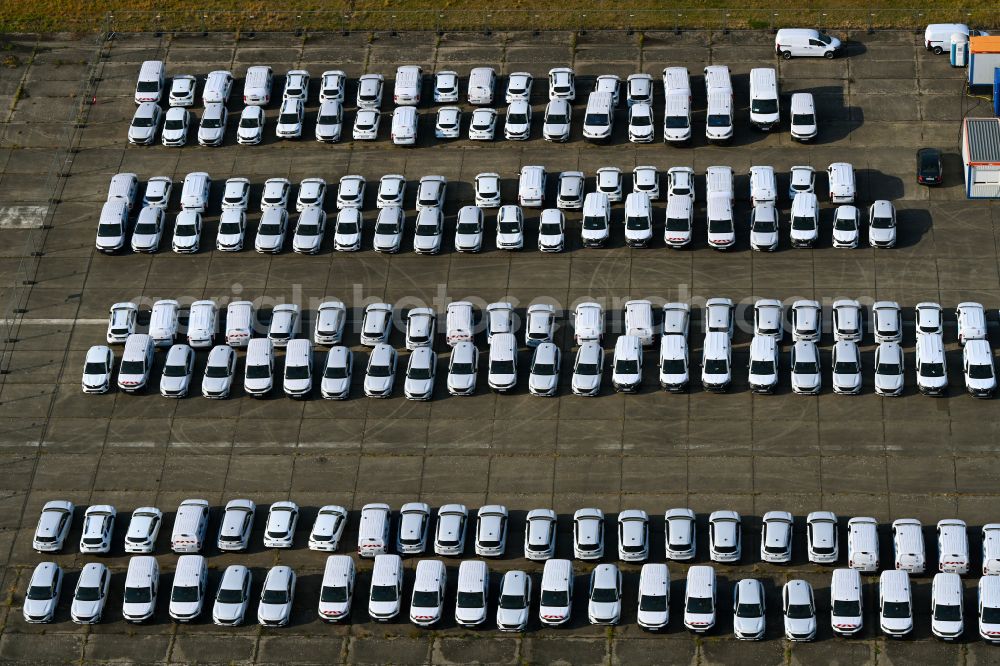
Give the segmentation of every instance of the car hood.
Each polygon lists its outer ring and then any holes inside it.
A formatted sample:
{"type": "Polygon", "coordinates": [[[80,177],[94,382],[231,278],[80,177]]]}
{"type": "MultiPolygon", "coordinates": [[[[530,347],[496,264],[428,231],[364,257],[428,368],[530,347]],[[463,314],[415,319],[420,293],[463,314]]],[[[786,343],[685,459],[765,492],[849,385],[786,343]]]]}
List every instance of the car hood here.
{"type": "Polygon", "coordinates": [[[269,604],[261,603],[258,607],[258,616],[261,620],[266,621],[276,622],[281,620],[287,616],[288,604],[269,604]]]}
{"type": "Polygon", "coordinates": [[[219,234],[217,237],[217,243],[225,245],[231,245],[238,244],[242,238],[239,234],[219,234]]]}
{"type": "Polygon", "coordinates": [[[163,137],[168,139],[179,139],[187,134],[187,128],[183,129],[164,129],[162,133],[163,137]]]}
{"type": "Polygon", "coordinates": [[[140,127],[130,126],[129,132],[129,136],[136,139],[147,139],[153,135],[156,129],[152,127],[140,127]]]}
{"type": "Polygon", "coordinates": [[[265,390],[273,385],[273,378],[262,378],[258,379],[252,378],[247,378],[244,383],[246,388],[253,390],[265,390]]]}
{"type": "Polygon", "coordinates": [[[497,233],[497,242],[507,244],[516,243],[522,240],[522,235],[514,233],[497,233]]]}
{"type": "Polygon", "coordinates": [[[245,604],[217,603],[213,607],[213,616],[219,620],[224,621],[234,621],[239,618],[245,611],[245,604]]]}
{"type": "Polygon", "coordinates": [[[497,608],[497,623],[510,626],[519,626],[526,623],[528,618],[528,609],[507,609],[497,608]]]}
{"type": "Polygon", "coordinates": [[[91,617],[97,615],[101,608],[101,601],[84,601],[74,600],[71,607],[71,611],[74,616],[81,617],[91,617]]]}
{"type": "Polygon", "coordinates": [[[188,617],[200,611],[201,604],[197,602],[175,602],[171,601],[169,605],[169,610],[171,614],[181,617],[188,617]]]}
{"type": "Polygon", "coordinates": [[[324,617],[335,618],[344,616],[347,612],[349,608],[349,604],[345,602],[330,603],[328,602],[319,602],[318,613],[324,617]]]}
{"type": "Polygon", "coordinates": [[[636,373],[613,373],[612,378],[615,383],[624,384],[634,384],[641,381],[641,375],[636,373]]]}
{"type": "Polygon", "coordinates": [[[594,390],[600,385],[601,377],[600,375],[574,375],[573,380],[573,386],[581,390],[587,391],[590,390],[594,390]]]}
{"type": "Polygon", "coordinates": [[[792,619],[785,617],[784,624],[786,632],[799,635],[812,633],[816,631],[816,617],[800,619],[792,619]]]}
{"type": "Polygon", "coordinates": [[[51,614],[54,610],[56,604],[54,599],[48,600],[37,600],[25,599],[23,606],[23,610],[24,614],[35,617],[45,616],[51,614]]]}
{"type": "Polygon", "coordinates": [[[734,631],[739,634],[746,636],[756,636],[764,630],[765,623],[764,618],[760,617],[756,618],[747,618],[734,616],[734,631]]]}
{"type": "Polygon", "coordinates": [[[370,601],[368,605],[369,613],[378,616],[387,616],[398,612],[400,608],[400,604],[398,601],[388,602],[380,602],[370,601]]]}
{"type": "Polygon", "coordinates": [[[858,385],[861,380],[860,374],[840,373],[834,373],[832,376],[833,385],[844,387],[853,387],[858,385]]]}
{"type": "Polygon", "coordinates": [[[441,239],[440,235],[434,236],[414,236],[414,249],[432,249],[440,245],[441,239]]]}
{"type": "MultiPolygon", "coordinates": [[[[751,243],[763,245],[769,245],[774,243],[778,234],[775,232],[751,232],[750,239],[751,239],[751,243]]],[[[670,233],[676,233],[675,231],[670,233]]]]}
{"type": "Polygon", "coordinates": [[[647,126],[639,126],[641,127],[630,126],[629,130],[632,135],[639,136],[647,136],[653,134],[655,128],[651,125],[647,126]]]}
{"type": "Polygon", "coordinates": [[[792,372],[792,381],[796,386],[810,388],[818,385],[820,381],[820,374],[816,373],[812,374],[796,373],[792,372]]]}
{"type": "Polygon", "coordinates": [[[516,381],[516,374],[504,374],[492,373],[490,376],[490,381],[495,384],[505,386],[514,384],[516,381]]]}
{"type": "Polygon", "coordinates": [[[455,239],[455,244],[461,246],[473,246],[479,244],[481,238],[481,234],[456,234],[455,239]]]}
{"type": "Polygon", "coordinates": [[[881,618],[881,624],[885,631],[895,633],[908,631],[908,630],[912,629],[912,618],[881,618]]]}
{"type": "Polygon", "coordinates": [[[387,234],[376,234],[374,237],[373,242],[376,247],[392,247],[396,245],[399,238],[398,234],[389,235],[387,234]]]}
{"type": "Polygon", "coordinates": [[[582,237],[585,239],[598,239],[607,237],[609,232],[607,227],[599,229],[582,229],[582,237]]]}
{"type": "Polygon", "coordinates": [[[222,136],[224,132],[224,128],[200,128],[198,134],[199,138],[206,139],[214,139],[222,136]]]}
{"type": "Polygon", "coordinates": [[[322,385],[323,390],[332,393],[341,393],[349,386],[350,380],[345,378],[341,379],[329,379],[323,378],[322,385]]]}
{"type": "Polygon", "coordinates": [[[933,628],[942,634],[950,636],[956,635],[963,630],[963,621],[933,621],[933,628]]]}
{"type": "Polygon", "coordinates": [[[550,246],[556,246],[562,244],[564,239],[564,235],[544,235],[540,234],[538,237],[538,241],[541,245],[550,246]]]}
{"type": "Polygon", "coordinates": [[[941,388],[947,386],[948,382],[947,375],[942,377],[921,377],[920,384],[925,387],[932,388],[941,388]]]}
{"type": "Polygon", "coordinates": [[[539,606],[539,617],[548,620],[562,620],[568,617],[568,609],[565,607],[557,607],[539,606]]]}
{"type": "Polygon", "coordinates": [[[429,393],[433,390],[433,380],[417,380],[408,378],[405,382],[405,392],[415,395],[425,395],[429,393]]]}
{"type": "Polygon", "coordinates": [[[748,380],[751,385],[768,385],[777,383],[777,376],[772,373],[768,374],[750,374],[748,380]]]}
{"type": "Polygon", "coordinates": [[[974,390],[983,390],[995,388],[996,384],[996,380],[991,378],[985,379],[967,378],[966,382],[967,384],[967,388],[974,390]]]}
{"type": "Polygon", "coordinates": [[[109,375],[101,374],[84,374],[82,378],[82,383],[88,386],[102,386],[107,383],[109,379],[109,375]]]}
{"type": "Polygon", "coordinates": [[[602,619],[606,618],[608,619],[613,618],[620,614],[621,606],[620,602],[602,603],[590,601],[589,604],[589,614],[593,617],[602,619]]]}
{"type": "Polygon", "coordinates": [[[486,608],[460,608],[456,607],[455,612],[455,617],[457,621],[463,621],[469,623],[481,622],[481,621],[485,620],[487,611],[486,608]]]}
{"type": "Polygon", "coordinates": [[[257,234],[255,242],[257,246],[263,248],[272,248],[281,244],[283,237],[278,235],[265,235],[257,234]]]}
{"type": "Polygon", "coordinates": [[[284,385],[286,389],[294,392],[303,391],[309,388],[311,384],[311,379],[293,379],[291,380],[285,380],[284,385]]]}
{"type": "Polygon", "coordinates": [[[885,229],[869,228],[869,238],[875,241],[887,241],[892,240],[895,236],[895,228],[885,229]]]}
{"type": "Polygon", "coordinates": [[[174,238],[172,242],[173,246],[180,248],[189,248],[193,247],[198,244],[198,236],[183,236],[185,237],[174,238]]]}
{"type": "Polygon", "coordinates": [[[816,228],[810,229],[791,229],[790,236],[793,239],[799,239],[806,240],[815,238],[818,236],[818,232],[816,228]]]}
{"type": "Polygon", "coordinates": [[[143,616],[152,614],[154,608],[152,604],[148,603],[123,603],[122,610],[123,615],[130,617],[143,616]]]}
{"type": "Polygon", "coordinates": [[[376,377],[366,376],[364,383],[366,389],[372,390],[378,392],[386,391],[392,384],[392,377],[376,377]]]}
{"type": "Polygon", "coordinates": [[[179,390],[185,387],[189,382],[188,377],[169,377],[163,376],[161,379],[160,388],[166,390],[179,390]]]}
{"type": "Polygon", "coordinates": [[[238,127],[238,137],[251,138],[256,137],[262,133],[262,129],[258,127],[259,128],[250,128],[238,127]]]}
{"type": "Polygon", "coordinates": [[[448,385],[457,390],[468,390],[474,385],[476,376],[472,374],[450,374],[448,380],[448,385]]]}
{"type": "Polygon", "coordinates": [[[319,246],[322,240],[322,236],[318,235],[308,235],[310,236],[294,235],[293,242],[295,247],[306,248],[311,248],[319,246]]]}
{"type": "Polygon", "coordinates": [[[539,375],[529,375],[529,386],[537,390],[546,391],[552,390],[556,386],[557,376],[553,375],[537,376],[539,375]]]}
{"type": "Polygon", "coordinates": [[[833,238],[835,241],[846,242],[850,242],[857,238],[858,234],[857,230],[843,230],[833,229],[833,238]]]}

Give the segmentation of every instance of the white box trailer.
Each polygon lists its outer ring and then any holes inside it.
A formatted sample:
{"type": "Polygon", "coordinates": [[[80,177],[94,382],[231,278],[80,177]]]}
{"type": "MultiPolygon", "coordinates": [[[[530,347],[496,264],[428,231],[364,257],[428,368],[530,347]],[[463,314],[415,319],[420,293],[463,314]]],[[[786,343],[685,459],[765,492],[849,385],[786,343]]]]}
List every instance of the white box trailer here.
{"type": "Polygon", "coordinates": [[[962,155],[967,197],[971,199],[1000,198],[1000,118],[966,118],[963,123],[962,155]]]}

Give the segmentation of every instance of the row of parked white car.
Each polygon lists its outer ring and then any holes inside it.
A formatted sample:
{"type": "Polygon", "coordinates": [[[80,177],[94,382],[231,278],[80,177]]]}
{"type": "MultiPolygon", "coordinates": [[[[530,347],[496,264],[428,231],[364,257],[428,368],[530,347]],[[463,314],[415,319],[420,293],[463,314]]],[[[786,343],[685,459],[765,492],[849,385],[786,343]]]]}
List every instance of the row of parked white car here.
{"type": "MultiPolygon", "coordinates": [[[[558,181],[557,207],[543,209],[538,220],[538,250],[560,253],[566,246],[566,222],[563,210],[582,209],[581,241],[585,247],[602,247],[609,242],[613,228],[612,203],[625,200],[624,234],[629,247],[648,247],[653,241],[656,212],[651,203],[660,197],[660,174],[655,166],[638,166],[632,170],[632,192],[624,196],[625,177],[619,167],[598,168],[594,192],[586,193],[583,172],[561,172],[558,181]]],[[[525,248],[525,209],[545,206],[548,174],[543,166],[524,166],[519,173],[518,205],[501,205],[500,174],[483,172],[475,178],[475,205],[464,206],[458,212],[453,240],[457,252],[478,252],[483,248],[485,229],[484,209],[497,208],[495,243],[500,250],[519,250],[525,248]]],[[[309,177],[300,183],[294,206],[300,217],[293,224],[288,212],[293,184],[285,177],[266,180],[260,204],[261,216],[254,244],[257,253],[280,253],[291,230],[293,251],[309,255],[319,252],[326,232],[326,180],[309,177]]],[[[783,226],[777,206],[778,190],[774,167],[756,166],[750,169],[750,246],[757,251],[777,250],[783,226]]],[[[721,251],[736,244],[733,168],[727,166],[711,166],[706,171],[706,227],[709,246],[721,251]]],[[[682,248],[690,245],[693,236],[696,193],[693,170],[689,166],[668,169],[663,239],[667,247],[682,248]]],[[[137,203],[138,179],[134,173],[120,173],[113,178],[99,224],[96,245],[101,252],[114,253],[126,246],[130,212],[137,203]]],[[[443,211],[448,182],[444,176],[421,177],[417,193],[413,243],[415,253],[436,254],[442,250],[445,229],[443,211]]],[[[208,206],[211,181],[207,173],[194,171],[185,177],[171,243],[174,253],[194,253],[200,250],[203,227],[202,216],[208,206]]],[[[816,171],[808,165],[792,167],[788,194],[792,201],[789,237],[792,247],[813,247],[819,239],[820,207],[815,191],[816,171]]],[[[860,211],[855,206],[854,168],[848,163],[833,163],[828,169],[831,201],[838,204],[832,226],[833,247],[857,248],[864,226],[860,211]]],[[[376,252],[395,253],[401,249],[407,221],[402,207],[407,179],[395,173],[381,177],[376,200],[378,211],[372,243],[376,252]]],[[[336,194],[337,217],[334,226],[334,250],[355,251],[362,249],[366,180],[360,174],[341,177],[336,194]]],[[[147,185],[130,242],[133,252],[158,252],[166,226],[166,212],[174,183],[167,177],[153,177],[147,185]]],[[[244,248],[251,186],[247,178],[234,177],[226,180],[215,247],[220,251],[239,251],[244,248]]],[[[877,200],[868,211],[868,240],[871,247],[892,248],[896,242],[896,213],[891,201],[877,200]]]]}
{"type": "MultiPolygon", "coordinates": [[[[164,397],[180,398],[188,395],[194,379],[195,349],[211,348],[202,380],[203,397],[227,399],[237,378],[237,347],[246,347],[243,387],[247,394],[258,398],[270,394],[278,380],[276,348],[285,348],[282,391],[291,398],[306,398],[317,380],[324,399],[347,399],[350,394],[356,353],[342,343],[349,313],[342,301],[326,301],[318,308],[312,339],[299,337],[301,311],[296,303],[275,306],[266,337],[253,337],[257,327],[253,302],[236,300],[227,307],[224,344],[214,345],[220,327],[218,306],[211,300],[196,301],[189,308],[186,344],[178,344],[180,304],[173,299],[154,302],[148,334],[137,333],[138,305],[126,302],[111,306],[107,336],[108,344],[125,343],[116,385],[128,394],[142,391],[150,382],[156,347],[169,347],[158,389],[164,397]],[[322,369],[314,368],[314,344],[329,347],[322,369]]],[[[666,303],[657,324],[651,300],[635,299],[624,304],[624,334],[616,339],[611,366],[612,387],[619,392],[637,392],[642,386],[645,349],[660,344],[657,364],[659,387],[670,392],[688,391],[691,380],[688,337],[690,306],[684,303],[666,303]]],[[[817,300],[795,300],[788,312],[792,337],[789,368],[792,390],[800,394],[819,394],[824,376],[818,345],[823,332],[823,308],[817,300]]],[[[749,347],[748,376],[751,392],[772,394],[779,384],[786,314],[783,303],[774,299],[759,299],[754,306],[753,338],[749,347]]],[[[730,298],[712,298],[704,306],[701,384],[706,391],[726,392],[732,383],[736,306],[730,298]]],[[[863,367],[859,345],[864,335],[864,310],[858,301],[842,299],[832,303],[832,384],[835,394],[857,395],[863,388],[863,367]]],[[[605,363],[605,313],[600,303],[579,303],[573,314],[575,354],[571,384],[573,394],[589,397],[600,394],[605,363]]],[[[534,304],[527,309],[523,335],[526,346],[533,350],[528,379],[529,393],[540,396],[558,395],[563,353],[554,341],[558,313],[552,304],[534,304]]],[[[361,344],[371,347],[363,383],[365,396],[387,398],[393,393],[400,354],[388,341],[394,326],[394,309],[388,302],[367,305],[361,325],[361,344]]],[[[965,388],[974,397],[992,397],[997,383],[993,354],[988,340],[985,309],[980,303],[964,302],[956,309],[965,388]]],[[[893,301],[876,301],[871,308],[871,327],[875,338],[874,387],[878,395],[897,396],[905,390],[902,309],[893,301]]],[[[451,396],[475,394],[480,366],[474,306],[460,300],[447,306],[445,339],[450,348],[446,385],[451,396]]],[[[430,400],[433,396],[439,358],[433,348],[437,332],[437,314],[432,308],[413,308],[406,314],[405,347],[411,351],[405,370],[404,395],[409,400],[430,400]]],[[[919,392],[938,397],[949,390],[942,306],[926,301],[916,306],[915,376],[919,392]]],[[[484,319],[488,348],[487,371],[489,389],[502,393],[517,389],[519,348],[514,307],[506,302],[488,305],[484,319]]],[[[97,345],[88,350],[82,381],[84,393],[104,393],[111,389],[115,355],[109,346],[97,345]]]]}
{"type": "MultiPolygon", "coordinates": [[[[389,504],[374,503],[363,506],[358,524],[357,555],[366,559],[393,551],[404,556],[424,554],[430,548],[438,556],[461,557],[472,540],[477,557],[506,557],[510,516],[506,505],[485,505],[472,515],[464,504],[445,504],[438,508],[435,521],[430,505],[420,502],[404,503],[395,519],[389,504]]],[[[177,508],[170,538],[170,549],[177,554],[198,554],[207,547],[210,504],[204,499],[186,499],[177,508]]],[[[708,549],[711,562],[739,563],[744,557],[742,516],[734,510],[713,511],[708,518],[708,549]]],[[[891,523],[894,569],[922,575],[929,566],[921,522],[905,517],[891,523]]],[[[234,499],[227,503],[214,545],[222,552],[241,552],[250,547],[257,508],[251,499],[234,499]]],[[[649,514],[641,509],[627,509],[617,514],[617,559],[627,563],[646,562],[651,555],[649,514]]],[[[938,571],[965,575],[970,571],[971,559],[966,523],[958,519],[943,519],[936,524],[938,571]]],[[[877,573],[881,567],[876,518],[858,516],[847,521],[848,567],[867,573],[877,573]]],[[[806,517],[807,559],[812,564],[835,565],[840,559],[837,515],[828,511],[814,511],[806,517]]],[[[794,516],[786,511],[769,511],[763,516],[760,537],[760,561],[775,564],[792,563],[794,516]]],[[[45,503],[34,534],[33,548],[42,554],[63,551],[76,507],[64,499],[45,503]]],[[[676,561],[692,561],[697,557],[696,514],[689,508],[671,508],[664,513],[665,558],[676,561]]],[[[573,558],[583,561],[599,561],[605,557],[605,513],[597,508],[581,508],[573,514],[573,558]]],[[[523,557],[540,562],[556,556],[558,515],[549,508],[529,510],[524,531],[523,557]]],[[[82,554],[106,554],[112,551],[117,510],[112,505],[91,505],[85,512],[79,550],[82,554]]],[[[333,553],[340,548],[349,513],[343,506],[327,505],[320,507],[308,536],[309,550],[333,553]]],[[[153,554],[164,518],[160,509],[148,506],[133,510],[124,540],[125,553],[153,554]]],[[[263,540],[264,548],[293,548],[301,508],[293,501],[277,501],[268,508],[263,540]]],[[[981,531],[982,575],[1000,575],[1000,523],[989,523],[981,531]]]]}

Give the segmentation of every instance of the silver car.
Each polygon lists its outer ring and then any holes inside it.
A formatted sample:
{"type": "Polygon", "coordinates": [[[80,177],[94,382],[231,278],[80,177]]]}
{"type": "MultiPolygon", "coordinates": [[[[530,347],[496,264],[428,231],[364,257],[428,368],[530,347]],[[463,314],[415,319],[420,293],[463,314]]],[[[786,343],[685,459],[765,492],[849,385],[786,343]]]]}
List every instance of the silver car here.
{"type": "Polygon", "coordinates": [[[436,356],[431,347],[419,347],[412,352],[409,359],[406,372],[404,386],[404,396],[409,400],[430,400],[433,396],[434,383],[436,372],[436,356]]]}
{"type": "Polygon", "coordinates": [[[322,209],[316,206],[308,206],[300,214],[293,234],[292,245],[293,251],[300,254],[317,254],[320,250],[325,232],[326,214],[322,209]]]}
{"type": "Polygon", "coordinates": [[[223,142],[225,134],[228,117],[228,112],[225,106],[220,103],[205,104],[198,132],[198,141],[201,146],[220,146],[223,142]]]}
{"type": "Polygon", "coordinates": [[[449,365],[449,370],[447,384],[448,390],[451,395],[472,395],[475,391],[477,380],[479,351],[471,341],[463,341],[456,344],[452,349],[449,365]]]}
{"type": "Polygon", "coordinates": [[[874,383],[876,393],[883,396],[898,396],[903,392],[904,382],[904,357],[900,345],[896,342],[881,342],[876,349],[874,383]]]}
{"type": "Polygon", "coordinates": [[[327,100],[322,102],[318,112],[315,131],[315,136],[316,140],[321,142],[332,143],[340,141],[343,127],[343,106],[341,102],[337,100],[327,100]]]}
{"type": "Polygon", "coordinates": [[[288,212],[283,208],[267,208],[261,216],[255,241],[255,250],[259,253],[277,254],[281,252],[284,243],[288,222],[288,212]]]}
{"type": "Polygon", "coordinates": [[[34,569],[25,595],[22,612],[25,621],[29,623],[46,623],[52,621],[59,601],[63,579],[62,569],[55,562],[41,562],[34,569]]]}
{"type": "Polygon", "coordinates": [[[207,398],[214,399],[224,399],[229,397],[234,377],[237,357],[234,349],[228,345],[217,345],[210,351],[202,382],[202,395],[207,398]]]}
{"type": "Polygon", "coordinates": [[[364,394],[369,397],[388,398],[392,392],[397,362],[397,354],[394,348],[384,343],[378,343],[371,352],[364,381],[364,394]]]}
{"type": "Polygon", "coordinates": [[[504,574],[501,584],[497,612],[497,628],[502,632],[517,632],[524,631],[528,621],[532,590],[532,582],[530,577],[525,571],[513,570],[504,574]]]}
{"type": "Polygon", "coordinates": [[[270,569],[264,583],[258,608],[258,623],[264,626],[283,626],[287,624],[290,618],[296,583],[296,575],[290,567],[284,566],[275,566],[270,569]]]}
{"type": "Polygon", "coordinates": [[[822,383],[821,366],[818,350],[814,342],[806,340],[800,340],[795,343],[790,352],[791,358],[791,382],[793,391],[798,394],[814,395],[820,392],[822,383]]]}
{"type": "Polygon", "coordinates": [[[114,355],[111,349],[105,345],[95,345],[89,349],[86,356],[85,365],[81,382],[83,393],[101,394],[109,391],[114,359],[114,355]]]}
{"type": "Polygon", "coordinates": [[[860,353],[856,342],[843,340],[837,342],[833,348],[832,357],[833,374],[832,379],[834,393],[852,395],[860,393],[862,385],[862,369],[860,353]]]}
{"type": "Polygon", "coordinates": [[[162,111],[156,103],[150,102],[143,102],[137,108],[130,124],[128,132],[128,142],[135,145],[149,145],[155,142],[162,115],[162,111]]]}
{"type": "Polygon", "coordinates": [[[190,120],[190,113],[187,109],[179,107],[172,107],[166,112],[164,123],[164,127],[161,136],[161,142],[164,146],[171,147],[181,147],[185,145],[188,133],[190,120]]]}
{"type": "Polygon", "coordinates": [[[185,344],[176,344],[169,349],[161,376],[160,387],[160,392],[163,397],[182,398],[186,396],[188,392],[193,372],[195,355],[193,349],[185,344]]]}
{"type": "Polygon", "coordinates": [[[535,349],[531,364],[528,384],[530,394],[540,396],[554,396],[558,389],[561,355],[559,348],[553,342],[545,342],[538,345],[535,349]]]}
{"type": "Polygon", "coordinates": [[[213,623],[217,625],[230,626],[238,626],[243,623],[249,602],[252,582],[252,574],[247,567],[240,565],[230,565],[225,569],[215,597],[212,614],[213,623]]]}
{"type": "Polygon", "coordinates": [[[784,585],[782,594],[784,617],[784,632],[787,639],[793,641],[810,641],[815,638],[817,625],[813,592],[811,585],[805,580],[797,579],[789,581],[784,585]]]}
{"type": "Polygon", "coordinates": [[[481,251],[483,236],[483,210],[477,206],[465,206],[460,209],[457,217],[454,242],[456,251],[474,253],[481,251]]]}
{"type": "Polygon", "coordinates": [[[330,349],[327,355],[327,360],[323,371],[321,383],[321,396],[326,399],[346,399],[349,395],[353,366],[353,355],[350,349],[344,346],[335,346],[330,349]]]}
{"type": "Polygon", "coordinates": [[[574,394],[584,396],[594,396],[600,392],[604,360],[604,350],[598,342],[585,342],[580,346],[575,359],[571,386],[574,394]]]}
{"type": "Polygon", "coordinates": [[[737,639],[744,640],[761,640],[764,636],[766,625],[766,606],[763,586],[759,580],[750,578],[740,580],[734,588],[734,601],[733,605],[734,621],[734,633],[737,639]]]}
{"type": "Polygon", "coordinates": [[[435,137],[439,139],[455,139],[460,137],[461,125],[461,108],[454,106],[447,106],[439,109],[437,113],[435,125],[435,137]]]}
{"type": "Polygon", "coordinates": [[[353,139],[357,141],[366,140],[376,140],[378,133],[381,114],[378,109],[363,108],[357,112],[353,129],[353,139]]]}
{"type": "Polygon", "coordinates": [[[251,105],[244,108],[240,117],[237,129],[237,142],[242,145],[257,145],[262,141],[266,119],[264,109],[260,106],[251,105]]]}
{"type": "Polygon", "coordinates": [[[73,622],[79,624],[95,624],[100,622],[108,597],[111,575],[106,565],[99,563],[88,563],[83,568],[79,577],[74,593],[71,606],[71,617],[73,622]]]}

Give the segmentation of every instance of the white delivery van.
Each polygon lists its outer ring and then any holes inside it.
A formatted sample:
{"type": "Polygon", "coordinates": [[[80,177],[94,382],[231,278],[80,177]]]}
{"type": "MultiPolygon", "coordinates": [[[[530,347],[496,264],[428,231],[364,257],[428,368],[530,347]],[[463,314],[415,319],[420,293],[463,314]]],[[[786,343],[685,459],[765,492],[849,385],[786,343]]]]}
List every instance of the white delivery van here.
{"type": "Polygon", "coordinates": [[[421,560],[417,564],[411,600],[409,620],[418,627],[429,627],[441,619],[443,612],[447,578],[445,564],[440,560],[421,560]]]}
{"type": "Polygon", "coordinates": [[[862,596],[862,583],[860,573],[855,569],[835,569],[832,574],[831,583],[831,625],[834,632],[841,636],[851,636],[861,631],[863,623],[862,596]]]}
{"type": "Polygon", "coordinates": [[[906,571],[894,570],[886,570],[881,573],[879,585],[879,605],[880,627],[885,634],[891,637],[900,638],[910,633],[913,628],[913,619],[912,598],[909,575],[906,571]]]}
{"type": "Polygon", "coordinates": [[[969,568],[970,556],[966,522],[958,519],[946,519],[938,522],[937,526],[938,546],[938,568],[940,572],[956,573],[961,575],[967,573],[969,568]]]}
{"type": "Polygon", "coordinates": [[[244,390],[252,397],[262,397],[268,394],[273,387],[274,367],[274,349],[273,342],[267,338],[254,338],[249,341],[245,359],[244,390]]]}
{"type": "Polygon", "coordinates": [[[142,334],[131,334],[126,340],[118,375],[118,386],[120,390],[129,393],[134,393],[143,389],[148,382],[154,358],[154,347],[152,338],[148,335],[142,334]]]}
{"type": "Polygon", "coordinates": [[[826,35],[814,29],[779,29],[775,37],[775,53],[786,60],[794,57],[817,57],[834,58],[842,45],[839,39],[826,35]]]}
{"type": "Polygon", "coordinates": [[[892,529],[894,552],[894,562],[896,570],[903,570],[915,574],[923,573],[926,566],[926,555],[921,522],[915,519],[897,519],[892,524],[892,529]]]}
{"type": "Polygon", "coordinates": [[[151,60],[142,63],[136,86],[134,97],[135,104],[141,104],[146,102],[159,103],[165,89],[165,66],[163,61],[151,60]]]}
{"type": "Polygon", "coordinates": [[[201,300],[191,304],[189,312],[187,331],[188,344],[195,349],[213,347],[217,326],[218,307],[213,300],[201,300]]]}
{"type": "Polygon", "coordinates": [[[772,166],[753,166],[750,170],[750,185],[751,201],[754,206],[763,203],[776,203],[777,187],[775,171],[772,166]]]}
{"type": "Polygon", "coordinates": [[[681,143],[689,141],[692,137],[690,91],[668,94],[665,100],[665,110],[663,130],[665,143],[681,143]]]}
{"type": "Polygon", "coordinates": [[[474,332],[473,309],[472,303],[468,301],[456,301],[448,305],[446,316],[446,341],[449,346],[453,347],[460,342],[472,341],[474,332]]]}
{"type": "Polygon", "coordinates": [[[400,106],[414,106],[419,105],[421,97],[422,79],[423,73],[421,67],[413,65],[404,65],[397,67],[394,91],[394,103],[400,106]]]}
{"type": "Polygon", "coordinates": [[[872,573],[879,570],[879,549],[877,529],[878,522],[873,517],[856,517],[848,520],[848,567],[863,572],[872,573]]]}
{"type": "Polygon", "coordinates": [[[159,587],[159,567],[155,556],[135,556],[130,559],[125,581],[125,587],[122,611],[123,617],[128,622],[139,623],[151,618],[155,610],[157,595],[159,587]]]}
{"type": "Polygon", "coordinates": [[[169,616],[177,622],[189,622],[195,620],[201,612],[206,597],[208,576],[206,559],[200,555],[182,555],[178,560],[173,579],[169,607],[169,616]]]}
{"type": "Polygon", "coordinates": [[[245,105],[250,106],[267,106],[270,101],[273,77],[273,71],[271,67],[267,66],[252,66],[247,69],[244,86],[244,95],[243,100],[245,105]]]}
{"type": "Polygon", "coordinates": [[[791,137],[796,140],[804,142],[815,138],[818,133],[818,125],[813,94],[800,92],[792,94],[790,106],[790,125],[791,137]]]}
{"type": "Polygon", "coordinates": [[[183,210],[188,210],[196,212],[204,212],[208,203],[211,181],[209,175],[205,172],[193,172],[187,174],[183,182],[181,196],[181,206],[183,210]]]}
{"type": "Polygon", "coordinates": [[[944,23],[940,24],[930,24],[926,27],[924,35],[924,45],[927,50],[939,55],[950,49],[952,35],[961,35],[968,37],[976,34],[975,31],[971,31],[967,25],[955,23],[944,23]]]}
{"type": "Polygon", "coordinates": [[[199,553],[203,547],[207,530],[209,515],[209,504],[207,500],[201,499],[188,499],[181,502],[177,510],[174,521],[171,539],[171,549],[177,553],[199,553]]]}
{"type": "Polygon", "coordinates": [[[643,299],[636,299],[625,302],[624,314],[625,335],[637,336],[644,347],[654,345],[656,338],[652,305],[651,301],[643,299]]]}
{"type": "Polygon", "coordinates": [[[604,142],[611,139],[614,121],[614,106],[612,93],[593,92],[589,96],[584,118],[583,135],[586,140],[593,142],[604,142]]]}
{"type": "Polygon", "coordinates": [[[156,347],[169,347],[174,343],[178,328],[179,303],[175,300],[165,299],[154,302],[152,309],[149,326],[149,334],[156,347]]]}
{"type": "Polygon", "coordinates": [[[549,559],[544,565],[539,604],[539,618],[542,624],[548,626],[558,626],[568,622],[571,616],[574,581],[574,574],[571,561],[564,559],[549,559]]]}
{"type": "Polygon", "coordinates": [[[378,503],[367,504],[362,508],[359,526],[357,552],[360,557],[371,558],[388,552],[390,540],[391,512],[389,505],[378,503]]]}
{"type": "Polygon", "coordinates": [[[471,70],[470,74],[468,92],[468,102],[473,105],[488,105],[492,103],[496,86],[497,76],[495,70],[491,67],[478,67],[471,70]]]}
{"type": "Polygon", "coordinates": [[[669,97],[674,94],[681,94],[690,98],[691,94],[690,79],[688,71],[686,67],[675,66],[663,68],[662,76],[664,91],[664,96],[669,97]]]}
{"type": "Polygon", "coordinates": [[[830,201],[835,204],[850,204],[854,202],[856,193],[855,176],[853,165],[845,162],[836,162],[829,165],[827,172],[828,176],[830,201]]]}
{"type": "Polygon", "coordinates": [[[377,554],[375,558],[372,574],[368,608],[369,616],[375,621],[386,622],[397,616],[401,610],[404,574],[402,560],[399,555],[377,554]]]}
{"type": "Polygon", "coordinates": [[[480,560],[468,560],[461,563],[459,569],[458,576],[455,618],[458,624],[465,627],[473,627],[484,623],[487,618],[489,602],[489,572],[486,563],[480,560]]]}
{"type": "Polygon", "coordinates": [[[706,133],[706,140],[715,143],[724,143],[730,141],[734,135],[733,106],[733,99],[732,92],[727,90],[709,91],[707,98],[706,133]]]}
{"type": "Polygon", "coordinates": [[[254,329],[254,307],[251,301],[234,301],[228,305],[226,317],[226,344],[235,347],[246,347],[253,335],[254,329]]]}
{"type": "Polygon", "coordinates": [[[716,622],[716,585],[714,568],[710,566],[698,565],[689,567],[686,582],[684,604],[684,626],[689,630],[696,633],[705,633],[712,629],[716,622]]]}
{"type": "Polygon", "coordinates": [[[770,131],[780,124],[780,104],[776,70],[772,68],[753,68],[750,72],[750,121],[752,126],[763,131],[770,131]]]}

